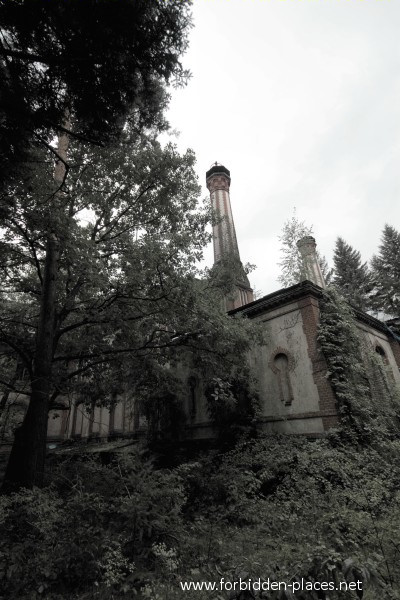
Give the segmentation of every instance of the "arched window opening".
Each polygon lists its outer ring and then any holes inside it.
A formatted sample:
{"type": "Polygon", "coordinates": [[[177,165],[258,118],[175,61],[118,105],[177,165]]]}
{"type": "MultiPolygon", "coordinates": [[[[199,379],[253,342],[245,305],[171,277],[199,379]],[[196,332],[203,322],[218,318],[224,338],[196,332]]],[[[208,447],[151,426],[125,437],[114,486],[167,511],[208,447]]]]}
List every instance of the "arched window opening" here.
{"type": "Polygon", "coordinates": [[[195,377],[191,376],[188,381],[189,393],[189,413],[191,420],[195,419],[197,411],[197,381],[195,377]]]}
{"type": "Polygon", "coordinates": [[[376,353],[380,355],[382,358],[386,358],[386,354],[384,350],[380,345],[376,345],[375,348],[376,353]]]}
{"type": "Polygon", "coordinates": [[[72,424],[72,429],[71,433],[72,437],[82,437],[83,426],[85,414],[84,413],[84,406],[83,402],[79,402],[79,403],[75,405],[74,416],[72,424]]]}
{"type": "Polygon", "coordinates": [[[48,417],[47,438],[63,438],[67,433],[69,408],[60,404],[59,406],[53,406],[48,413],[48,417]]]}
{"type": "Polygon", "coordinates": [[[389,365],[390,364],[388,358],[388,357],[385,351],[381,345],[377,344],[375,347],[375,350],[377,354],[381,357],[381,359],[385,365],[389,365]]]}
{"type": "Polygon", "coordinates": [[[281,401],[288,406],[292,404],[293,398],[292,388],[290,380],[289,369],[289,360],[286,354],[282,353],[278,353],[274,358],[274,370],[278,377],[279,388],[281,401]]]}

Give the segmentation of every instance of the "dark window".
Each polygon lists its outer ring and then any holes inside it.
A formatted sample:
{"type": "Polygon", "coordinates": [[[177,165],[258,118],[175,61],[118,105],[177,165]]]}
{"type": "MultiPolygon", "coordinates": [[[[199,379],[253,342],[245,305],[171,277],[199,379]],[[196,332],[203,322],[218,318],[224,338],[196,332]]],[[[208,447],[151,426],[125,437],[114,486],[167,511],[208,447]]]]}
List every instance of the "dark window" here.
{"type": "Polygon", "coordinates": [[[386,354],[382,347],[379,345],[378,344],[375,348],[375,350],[378,354],[384,358],[386,358],[386,354]]]}
{"type": "Polygon", "coordinates": [[[189,412],[191,419],[194,419],[196,415],[197,409],[197,381],[195,377],[190,377],[188,381],[189,391],[189,412]]]}
{"type": "Polygon", "coordinates": [[[286,405],[292,404],[293,398],[292,390],[289,373],[289,361],[287,355],[283,353],[278,353],[274,358],[274,364],[276,372],[278,377],[281,400],[286,405]]]}

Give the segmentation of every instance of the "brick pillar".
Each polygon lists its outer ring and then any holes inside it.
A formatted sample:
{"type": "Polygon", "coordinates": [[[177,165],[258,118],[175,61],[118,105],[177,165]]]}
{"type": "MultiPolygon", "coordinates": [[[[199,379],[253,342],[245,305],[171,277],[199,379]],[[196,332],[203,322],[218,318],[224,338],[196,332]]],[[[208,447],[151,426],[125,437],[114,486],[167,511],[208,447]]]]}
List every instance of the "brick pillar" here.
{"type": "Polygon", "coordinates": [[[337,426],[338,422],[336,399],[330,383],[326,377],[327,369],[327,364],[317,343],[317,336],[319,320],[319,305],[318,300],[309,296],[299,301],[298,304],[302,318],[303,330],[306,338],[308,355],[312,365],[312,371],[313,379],[318,391],[320,409],[324,430],[337,426]]]}

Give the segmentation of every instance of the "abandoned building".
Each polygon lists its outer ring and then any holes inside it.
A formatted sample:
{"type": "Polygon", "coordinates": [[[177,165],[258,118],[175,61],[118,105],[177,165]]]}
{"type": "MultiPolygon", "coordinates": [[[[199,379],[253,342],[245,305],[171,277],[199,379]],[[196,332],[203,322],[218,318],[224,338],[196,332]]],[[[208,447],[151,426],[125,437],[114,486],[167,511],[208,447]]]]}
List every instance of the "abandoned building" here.
{"type": "MultiPolygon", "coordinates": [[[[310,236],[299,241],[298,245],[302,256],[305,276],[303,281],[288,288],[282,289],[256,300],[245,272],[237,279],[235,296],[226,300],[226,308],[232,314],[239,313],[256,321],[267,334],[267,344],[253,348],[249,357],[251,368],[258,382],[261,405],[260,424],[265,431],[301,434],[320,435],[337,424],[337,411],[334,393],[327,378],[327,365],[317,343],[317,334],[319,318],[319,305],[325,285],[317,257],[315,240],[310,236]]],[[[96,406],[89,415],[82,404],[65,405],[61,403],[50,411],[48,423],[48,440],[51,445],[67,439],[106,439],[112,436],[127,436],[138,435],[146,430],[147,423],[128,391],[112,409],[96,406]]],[[[223,166],[216,164],[205,174],[213,209],[220,218],[213,230],[215,264],[228,252],[240,259],[230,200],[230,171],[223,166]]],[[[359,310],[356,315],[359,332],[391,369],[395,381],[400,384],[400,346],[385,324],[359,310]]],[[[182,400],[187,418],[183,437],[190,439],[212,438],[213,433],[201,382],[191,375],[187,379],[187,396],[182,400]]]]}

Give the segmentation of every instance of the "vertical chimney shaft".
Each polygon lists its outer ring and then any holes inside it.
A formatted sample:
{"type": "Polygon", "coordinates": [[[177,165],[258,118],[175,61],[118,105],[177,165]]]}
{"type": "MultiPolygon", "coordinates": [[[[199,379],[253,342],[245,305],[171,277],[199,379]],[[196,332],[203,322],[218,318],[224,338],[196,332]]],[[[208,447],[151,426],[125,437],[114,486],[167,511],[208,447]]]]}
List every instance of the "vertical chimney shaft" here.
{"type": "Polygon", "coordinates": [[[326,286],[322,272],[317,255],[316,248],[316,240],[311,236],[305,236],[297,242],[297,246],[300,252],[302,260],[302,280],[308,280],[322,288],[325,288],[326,286]]]}
{"type": "Polygon", "coordinates": [[[241,266],[242,274],[236,283],[235,297],[226,300],[226,306],[228,310],[242,306],[254,300],[253,292],[246,274],[241,263],[232,212],[229,192],[231,179],[229,170],[222,165],[214,164],[206,174],[206,182],[210,195],[212,208],[218,220],[213,229],[214,264],[217,264],[222,258],[235,257],[241,266]]]}

